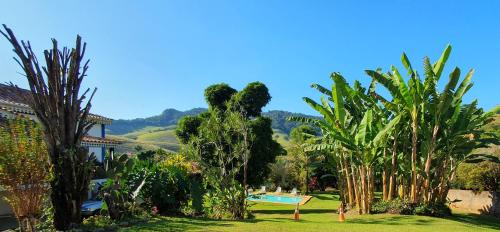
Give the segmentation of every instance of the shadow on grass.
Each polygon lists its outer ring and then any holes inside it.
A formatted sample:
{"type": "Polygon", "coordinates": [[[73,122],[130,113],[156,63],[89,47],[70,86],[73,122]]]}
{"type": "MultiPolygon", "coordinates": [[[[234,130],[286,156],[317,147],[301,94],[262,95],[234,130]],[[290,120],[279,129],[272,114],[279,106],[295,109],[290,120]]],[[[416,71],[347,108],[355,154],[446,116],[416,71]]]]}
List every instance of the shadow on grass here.
{"type": "MultiPolygon", "coordinates": [[[[294,210],[274,210],[266,209],[264,210],[252,210],[252,213],[257,214],[281,214],[288,215],[286,214],[293,215],[294,210]]],[[[330,209],[300,209],[300,214],[317,214],[328,213],[332,213],[336,212],[336,210],[330,209]]]]}
{"type": "Polygon", "coordinates": [[[412,219],[408,217],[399,215],[386,215],[385,217],[381,218],[367,218],[362,216],[357,218],[353,218],[346,221],[349,223],[360,224],[370,224],[391,225],[425,225],[432,226],[432,224],[433,220],[429,219],[412,219]]]}
{"type": "MultiPolygon", "coordinates": [[[[349,219],[347,223],[364,224],[369,224],[392,225],[412,225],[427,226],[432,227],[438,218],[430,218],[420,217],[417,219],[411,216],[393,215],[387,215],[382,218],[368,218],[362,217],[349,219]]],[[[500,219],[491,216],[468,214],[454,214],[453,216],[442,218],[444,220],[449,220],[463,223],[467,226],[474,227],[483,227],[481,228],[500,230],[500,219]]]]}
{"type": "Polygon", "coordinates": [[[444,218],[446,219],[459,222],[470,225],[486,228],[500,230],[500,219],[492,216],[486,215],[464,214],[453,214],[452,216],[444,218]]]}
{"type": "Polygon", "coordinates": [[[328,195],[322,194],[324,195],[315,194],[311,194],[311,196],[320,200],[339,200],[339,197],[334,195],[328,195]]]}
{"type": "Polygon", "coordinates": [[[197,218],[177,217],[173,218],[169,217],[158,217],[160,218],[155,218],[145,223],[135,226],[133,231],[149,230],[152,231],[181,231],[198,230],[209,231],[211,227],[227,227],[234,226],[229,223],[231,221],[221,220],[216,220],[204,218],[197,218]]]}

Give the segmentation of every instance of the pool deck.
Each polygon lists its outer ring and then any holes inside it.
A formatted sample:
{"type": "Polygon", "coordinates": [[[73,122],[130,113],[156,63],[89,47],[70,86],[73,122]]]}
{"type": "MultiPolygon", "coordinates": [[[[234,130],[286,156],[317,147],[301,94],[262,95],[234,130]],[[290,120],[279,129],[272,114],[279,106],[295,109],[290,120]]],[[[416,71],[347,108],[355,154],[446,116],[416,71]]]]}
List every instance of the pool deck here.
{"type": "MultiPolygon", "coordinates": [[[[296,195],[288,193],[284,193],[268,192],[257,192],[252,194],[258,195],[262,195],[262,194],[278,196],[295,197],[301,197],[303,201],[299,202],[299,205],[305,205],[312,197],[313,196],[305,195],[296,195]]],[[[273,203],[280,204],[282,203],[270,202],[268,203],[273,203]]]]}

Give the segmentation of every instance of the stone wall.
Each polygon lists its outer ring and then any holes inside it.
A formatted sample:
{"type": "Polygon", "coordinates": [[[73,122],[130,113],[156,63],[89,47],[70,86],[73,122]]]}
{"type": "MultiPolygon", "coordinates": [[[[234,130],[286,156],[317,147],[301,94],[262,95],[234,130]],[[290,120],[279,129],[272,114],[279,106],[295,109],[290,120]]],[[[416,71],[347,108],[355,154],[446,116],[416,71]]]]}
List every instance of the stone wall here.
{"type": "Polygon", "coordinates": [[[453,203],[449,206],[453,209],[456,209],[476,214],[487,214],[496,216],[500,216],[500,192],[492,192],[484,191],[480,192],[469,190],[455,190],[453,189],[449,191],[447,198],[451,201],[458,201],[453,203]]]}

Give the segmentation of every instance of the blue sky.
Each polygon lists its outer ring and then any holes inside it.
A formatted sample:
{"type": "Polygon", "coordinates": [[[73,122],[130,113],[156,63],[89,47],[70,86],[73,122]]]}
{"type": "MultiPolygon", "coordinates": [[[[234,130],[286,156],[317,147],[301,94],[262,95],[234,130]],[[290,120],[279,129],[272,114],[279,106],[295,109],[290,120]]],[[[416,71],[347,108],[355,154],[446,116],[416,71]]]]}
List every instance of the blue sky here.
{"type": "MultiPolygon", "coordinates": [[[[19,39],[29,39],[41,58],[43,49],[50,47],[50,38],[57,38],[62,45],[73,46],[76,34],[80,34],[88,44],[87,57],[91,59],[89,75],[84,85],[99,88],[93,104],[93,111],[116,119],[144,117],[158,114],[167,107],[185,110],[196,107],[206,107],[203,96],[203,89],[210,84],[225,82],[238,89],[253,81],[261,81],[267,85],[273,98],[266,110],[278,109],[306,113],[314,113],[300,98],[304,96],[319,98],[317,92],[309,87],[312,82],[330,87],[329,74],[334,71],[340,72],[352,83],[356,78],[367,84],[370,79],[364,73],[365,69],[388,68],[392,64],[400,66],[400,55],[405,50],[414,66],[421,67],[423,57],[427,55],[435,62],[448,42],[454,47],[445,72],[458,65],[464,74],[469,68],[475,68],[474,85],[465,100],[479,99],[479,105],[488,109],[500,103],[500,77],[498,70],[500,66],[500,1],[272,1],[134,1],[86,1],[11,1],[3,3],[0,9],[0,21],[13,29],[19,39]]],[[[26,87],[26,80],[18,73],[22,71],[12,59],[13,53],[7,41],[0,37],[0,82],[11,82],[26,87]]]]}

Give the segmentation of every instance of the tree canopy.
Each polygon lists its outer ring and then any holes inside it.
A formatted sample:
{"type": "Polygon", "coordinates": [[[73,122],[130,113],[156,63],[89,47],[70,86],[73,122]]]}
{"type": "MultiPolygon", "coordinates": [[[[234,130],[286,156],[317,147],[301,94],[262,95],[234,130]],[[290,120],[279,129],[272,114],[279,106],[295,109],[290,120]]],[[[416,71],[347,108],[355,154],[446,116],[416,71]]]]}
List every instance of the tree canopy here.
{"type": "MultiPolygon", "coordinates": [[[[205,97],[209,107],[208,113],[187,117],[181,119],[176,130],[176,134],[182,144],[186,146],[189,145],[198,147],[200,150],[199,157],[207,164],[218,165],[214,156],[216,147],[212,143],[208,142],[208,138],[201,133],[202,130],[207,130],[206,123],[210,119],[213,112],[218,112],[223,118],[235,112],[243,116],[248,124],[250,151],[249,159],[247,164],[248,172],[248,185],[257,185],[263,183],[269,172],[268,163],[274,162],[276,156],[285,152],[282,148],[272,137],[273,133],[271,126],[271,119],[261,116],[262,108],[267,105],[271,98],[267,88],[263,83],[257,82],[251,82],[244,89],[238,92],[226,84],[217,84],[207,87],[205,91],[205,97]]],[[[237,177],[242,183],[244,174],[242,169],[237,177]]],[[[232,146],[232,144],[227,144],[228,148],[232,146]]]]}

